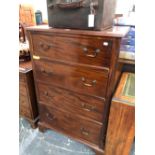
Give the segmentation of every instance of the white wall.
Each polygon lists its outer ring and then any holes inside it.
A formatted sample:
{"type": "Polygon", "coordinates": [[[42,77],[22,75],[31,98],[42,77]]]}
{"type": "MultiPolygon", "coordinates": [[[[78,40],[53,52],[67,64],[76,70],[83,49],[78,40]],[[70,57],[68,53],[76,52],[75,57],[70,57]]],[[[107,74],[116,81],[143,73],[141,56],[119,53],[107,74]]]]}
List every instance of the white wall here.
{"type": "Polygon", "coordinates": [[[47,20],[47,9],[46,0],[19,0],[19,4],[29,4],[33,5],[34,9],[34,11],[39,10],[42,12],[43,19],[44,20],[42,21],[47,20]]]}
{"type": "Polygon", "coordinates": [[[130,10],[131,12],[131,10],[133,6],[134,3],[135,5],[135,0],[117,0],[115,13],[118,14],[122,14],[127,15],[130,10]]]}

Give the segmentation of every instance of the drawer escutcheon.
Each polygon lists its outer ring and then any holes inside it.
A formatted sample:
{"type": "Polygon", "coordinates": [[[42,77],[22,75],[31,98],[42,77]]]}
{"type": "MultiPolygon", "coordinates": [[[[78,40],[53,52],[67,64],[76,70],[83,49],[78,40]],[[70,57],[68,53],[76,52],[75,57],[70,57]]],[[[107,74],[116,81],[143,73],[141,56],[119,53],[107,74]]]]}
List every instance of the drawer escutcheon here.
{"type": "Polygon", "coordinates": [[[40,48],[41,48],[45,51],[46,51],[50,49],[52,45],[51,44],[47,44],[40,42],[39,44],[40,48]]]}
{"type": "Polygon", "coordinates": [[[87,105],[84,103],[81,104],[81,105],[84,110],[89,111],[96,111],[96,107],[95,106],[87,105]]]}
{"type": "Polygon", "coordinates": [[[47,118],[51,121],[53,121],[53,120],[57,118],[53,115],[48,114],[50,113],[46,113],[47,118]]]}
{"type": "Polygon", "coordinates": [[[81,130],[80,128],[82,134],[86,136],[89,136],[89,131],[88,131],[82,127],[81,126],[81,130]]]}

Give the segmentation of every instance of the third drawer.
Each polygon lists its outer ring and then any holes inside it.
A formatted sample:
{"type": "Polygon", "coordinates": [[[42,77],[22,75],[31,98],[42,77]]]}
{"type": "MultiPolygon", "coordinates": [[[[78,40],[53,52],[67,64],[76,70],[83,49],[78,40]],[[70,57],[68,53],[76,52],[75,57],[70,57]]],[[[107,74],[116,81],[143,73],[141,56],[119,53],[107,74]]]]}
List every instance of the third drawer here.
{"type": "Polygon", "coordinates": [[[97,98],[88,96],[87,95],[83,95],[69,91],[56,87],[55,87],[40,83],[37,83],[39,95],[39,102],[45,103],[52,108],[54,107],[55,108],[63,109],[66,111],[68,111],[76,115],[79,115],[83,117],[86,117],[95,121],[102,123],[103,120],[102,119],[105,105],[105,101],[102,99],[97,98]]]}

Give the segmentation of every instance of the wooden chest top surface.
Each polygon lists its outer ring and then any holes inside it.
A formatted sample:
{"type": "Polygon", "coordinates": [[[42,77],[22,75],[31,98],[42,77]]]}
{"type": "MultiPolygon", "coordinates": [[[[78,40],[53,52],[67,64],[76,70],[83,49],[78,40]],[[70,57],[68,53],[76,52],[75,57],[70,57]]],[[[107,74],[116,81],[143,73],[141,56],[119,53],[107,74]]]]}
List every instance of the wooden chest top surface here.
{"type": "Polygon", "coordinates": [[[25,62],[20,62],[19,65],[19,72],[21,73],[25,73],[32,70],[32,62],[31,61],[27,61],[25,62]]]}
{"type": "Polygon", "coordinates": [[[115,26],[112,27],[112,28],[101,31],[94,31],[86,30],[66,29],[59,29],[50,27],[47,25],[42,25],[38,26],[35,26],[27,27],[26,30],[35,31],[53,32],[54,33],[69,34],[85,35],[96,36],[112,37],[122,38],[123,37],[128,33],[129,29],[129,27],[115,26]]]}

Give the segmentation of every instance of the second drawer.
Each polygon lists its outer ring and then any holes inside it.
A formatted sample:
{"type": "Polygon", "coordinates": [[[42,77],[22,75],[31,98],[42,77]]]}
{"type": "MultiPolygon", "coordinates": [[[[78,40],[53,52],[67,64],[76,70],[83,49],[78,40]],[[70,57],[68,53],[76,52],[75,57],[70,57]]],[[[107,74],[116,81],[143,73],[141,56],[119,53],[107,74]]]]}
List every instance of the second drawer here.
{"type": "Polygon", "coordinates": [[[38,60],[34,61],[35,67],[36,77],[35,77],[37,80],[45,82],[50,85],[50,84],[64,88],[77,92],[93,96],[105,97],[106,96],[106,92],[108,79],[108,71],[103,69],[92,68],[88,67],[75,66],[61,63],[51,61],[49,62],[41,60],[37,61],[38,60]]]}

